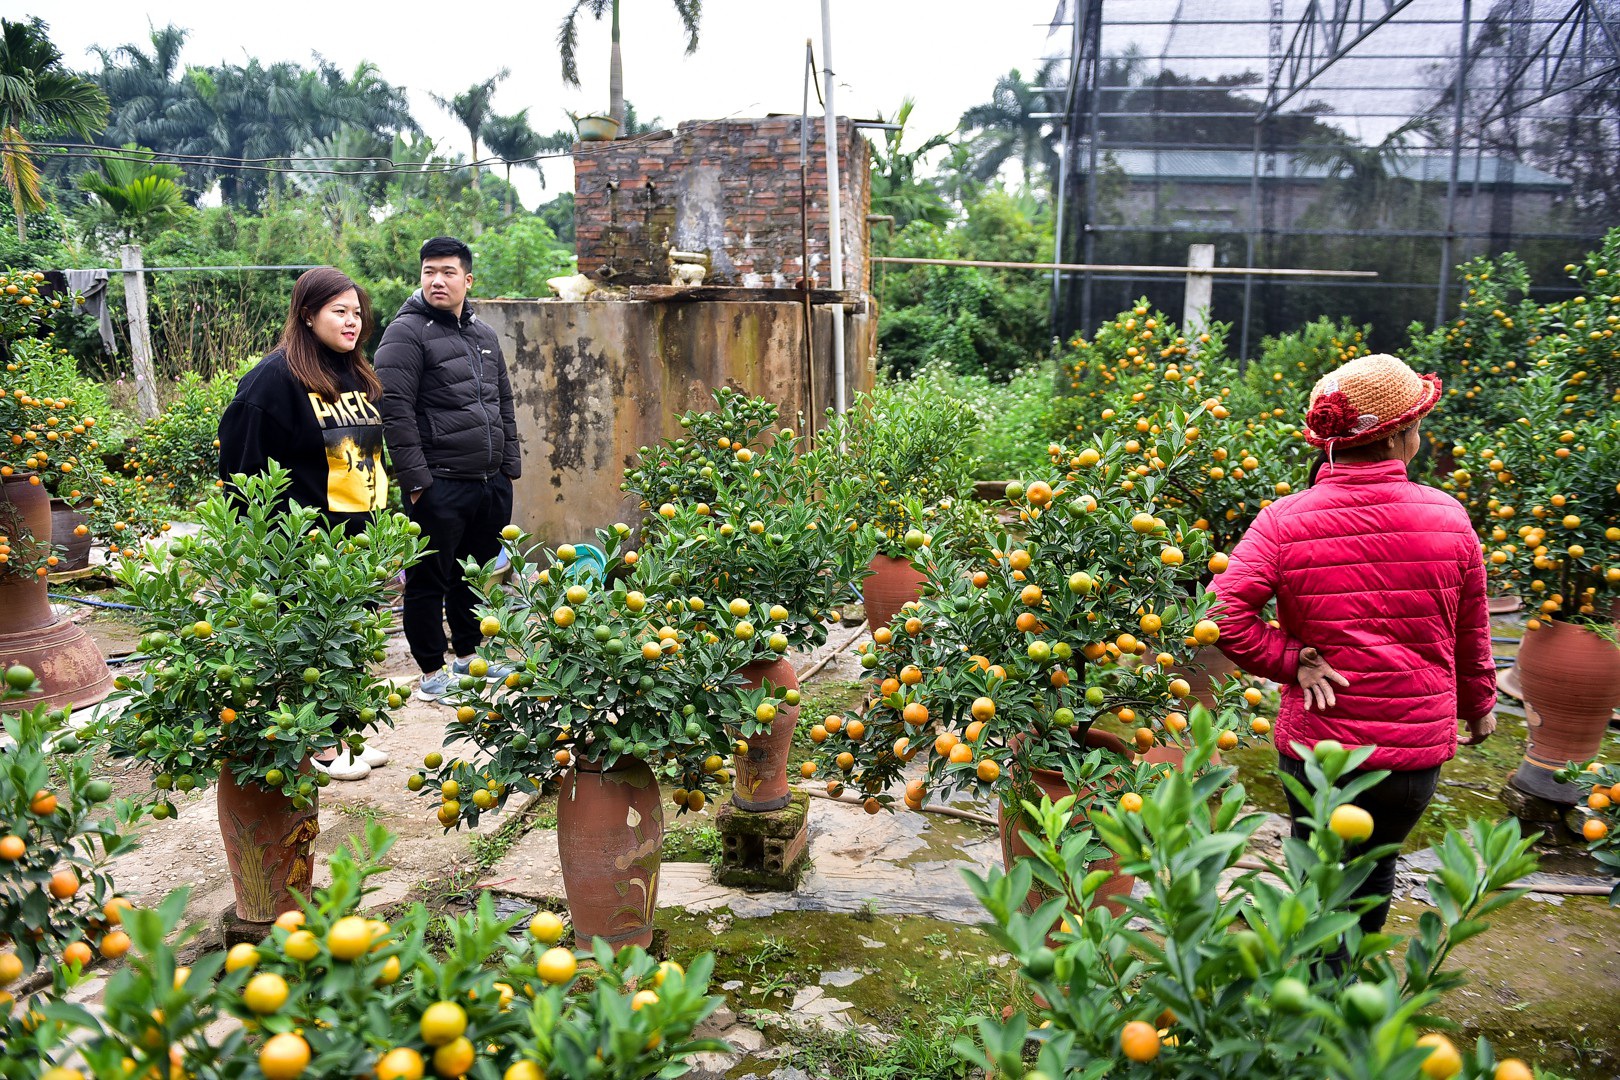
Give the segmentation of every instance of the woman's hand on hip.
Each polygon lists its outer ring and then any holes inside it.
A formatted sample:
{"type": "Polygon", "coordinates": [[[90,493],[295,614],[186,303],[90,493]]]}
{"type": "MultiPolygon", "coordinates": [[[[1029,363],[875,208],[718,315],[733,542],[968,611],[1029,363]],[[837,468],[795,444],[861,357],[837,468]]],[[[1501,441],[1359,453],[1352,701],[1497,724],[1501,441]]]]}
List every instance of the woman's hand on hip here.
{"type": "Polygon", "coordinates": [[[1333,683],[1345,688],[1350,684],[1345,677],[1332,668],[1315,648],[1307,646],[1300,651],[1296,679],[1303,693],[1304,705],[1307,710],[1318,710],[1332,708],[1336,701],[1333,683]]]}
{"type": "Polygon", "coordinates": [[[1481,717],[1465,721],[1469,734],[1459,740],[1459,744],[1466,746],[1478,745],[1484,742],[1496,729],[1496,717],[1493,711],[1481,717]]]}

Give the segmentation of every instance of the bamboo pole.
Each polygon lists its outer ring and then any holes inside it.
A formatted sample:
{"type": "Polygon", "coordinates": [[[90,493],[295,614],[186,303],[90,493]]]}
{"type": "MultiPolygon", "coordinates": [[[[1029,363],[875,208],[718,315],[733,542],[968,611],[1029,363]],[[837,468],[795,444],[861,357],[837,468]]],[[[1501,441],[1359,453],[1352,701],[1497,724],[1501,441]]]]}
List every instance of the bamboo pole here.
{"type": "MultiPolygon", "coordinates": [[[[871,257],[873,263],[920,265],[929,265],[1046,271],[1117,272],[1185,276],[1188,272],[1188,266],[1112,264],[1071,264],[899,257],[871,257]]],[[[1376,278],[1379,273],[1372,271],[1310,269],[1286,269],[1243,267],[1216,267],[1206,272],[1212,277],[1254,276],[1259,277],[1297,277],[1376,278]]]]}

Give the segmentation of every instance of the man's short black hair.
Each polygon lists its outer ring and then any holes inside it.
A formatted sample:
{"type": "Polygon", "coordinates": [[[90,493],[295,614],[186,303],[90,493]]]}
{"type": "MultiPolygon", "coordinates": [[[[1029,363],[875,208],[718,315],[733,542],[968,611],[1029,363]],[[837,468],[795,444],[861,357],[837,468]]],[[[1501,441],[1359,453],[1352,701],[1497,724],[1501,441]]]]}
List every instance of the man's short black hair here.
{"type": "Polygon", "coordinates": [[[420,248],[419,261],[424,262],[434,256],[455,256],[461,264],[464,272],[470,272],[472,264],[472,252],[468,245],[455,237],[441,236],[426,240],[420,248]]]}

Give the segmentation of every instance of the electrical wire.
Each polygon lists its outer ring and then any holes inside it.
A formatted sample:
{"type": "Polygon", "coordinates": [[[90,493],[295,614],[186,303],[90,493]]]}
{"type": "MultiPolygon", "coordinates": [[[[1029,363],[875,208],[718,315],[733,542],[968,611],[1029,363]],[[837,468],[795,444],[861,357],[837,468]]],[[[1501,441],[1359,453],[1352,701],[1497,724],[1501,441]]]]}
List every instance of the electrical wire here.
{"type": "MultiPolygon", "coordinates": [[[[352,156],[300,156],[244,157],[188,154],[160,151],[129,151],[80,143],[45,141],[0,140],[0,150],[39,150],[67,160],[111,160],[145,164],[169,164],[197,168],[215,168],[283,175],[316,175],[362,178],[395,174],[403,176],[448,174],[476,168],[492,168],[496,166],[537,164],[544,161],[593,157],[654,142],[673,142],[678,137],[676,131],[667,129],[603,143],[600,147],[547,152],[508,161],[498,156],[482,158],[469,162],[395,162],[390,158],[372,155],[352,156]],[[375,163],[386,167],[375,169],[316,169],[292,165],[293,161],[375,163]],[[285,165],[268,164],[276,162],[289,162],[285,165]]],[[[689,124],[688,133],[740,118],[745,111],[741,109],[719,118],[689,124]]]]}

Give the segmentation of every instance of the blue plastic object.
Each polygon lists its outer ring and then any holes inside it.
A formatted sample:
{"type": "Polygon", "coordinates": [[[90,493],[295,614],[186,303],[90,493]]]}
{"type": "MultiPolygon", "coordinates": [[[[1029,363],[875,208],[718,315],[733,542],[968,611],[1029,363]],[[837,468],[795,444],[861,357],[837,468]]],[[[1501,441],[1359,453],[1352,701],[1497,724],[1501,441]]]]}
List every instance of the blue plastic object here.
{"type": "Polygon", "coordinates": [[[567,576],[571,578],[589,577],[600,580],[606,576],[607,560],[605,553],[595,545],[584,543],[574,545],[576,556],[575,561],[566,569],[567,576]]]}

